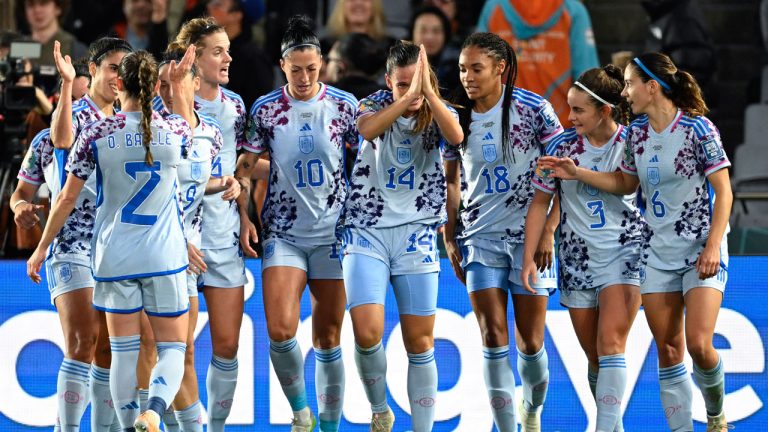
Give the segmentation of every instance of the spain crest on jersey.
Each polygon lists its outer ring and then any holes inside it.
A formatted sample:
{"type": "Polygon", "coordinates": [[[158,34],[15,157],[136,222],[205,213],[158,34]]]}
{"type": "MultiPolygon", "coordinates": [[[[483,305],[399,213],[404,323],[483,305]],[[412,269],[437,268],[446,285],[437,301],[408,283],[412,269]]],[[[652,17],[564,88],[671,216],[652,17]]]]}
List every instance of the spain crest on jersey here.
{"type": "Polygon", "coordinates": [[[658,185],[660,182],[660,172],[658,167],[648,167],[647,170],[647,174],[648,182],[653,185],[658,185]]]}
{"type": "Polygon", "coordinates": [[[494,162],[497,158],[496,144],[486,144],[482,146],[483,156],[485,161],[489,163],[494,162]]]}
{"type": "Polygon", "coordinates": [[[307,154],[311,153],[314,149],[314,145],[313,138],[310,134],[306,136],[299,136],[299,149],[302,153],[307,154]]]}
{"type": "Polygon", "coordinates": [[[196,182],[200,182],[202,175],[202,162],[193,162],[191,165],[190,175],[192,180],[196,182]]]}
{"type": "Polygon", "coordinates": [[[409,163],[411,160],[411,150],[410,148],[398,147],[397,150],[397,159],[399,163],[404,164],[409,163]]]}

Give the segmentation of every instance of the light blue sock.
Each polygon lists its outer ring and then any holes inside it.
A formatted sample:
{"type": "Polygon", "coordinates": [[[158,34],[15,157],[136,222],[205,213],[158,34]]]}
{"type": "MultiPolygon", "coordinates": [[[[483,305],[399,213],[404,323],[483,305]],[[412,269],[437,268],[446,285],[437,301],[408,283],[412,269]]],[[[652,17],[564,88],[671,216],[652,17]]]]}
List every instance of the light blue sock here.
{"type": "Polygon", "coordinates": [[[483,374],[495,424],[499,432],[516,432],[518,427],[515,418],[515,404],[514,393],[516,385],[514,375],[509,358],[509,345],[498,347],[483,347],[483,374]]]}
{"type": "Polygon", "coordinates": [[[150,379],[149,397],[147,406],[147,410],[152,410],[160,416],[163,416],[177,394],[180,387],[184,372],[184,360],[186,349],[186,342],[157,342],[158,361],[152,371],[150,379]]]}
{"type": "Polygon", "coordinates": [[[130,336],[118,337],[109,336],[112,355],[110,379],[110,388],[115,409],[120,425],[123,429],[133,428],[134,421],[140,412],[139,399],[137,387],[136,368],[139,355],[140,343],[140,334],[130,336]]]}
{"type": "Polygon", "coordinates": [[[548,358],[546,350],[543,345],[539,352],[531,355],[525,354],[518,350],[518,356],[517,367],[523,386],[523,390],[524,408],[529,412],[534,412],[544,404],[547,395],[549,375],[548,364],[548,358]]]}
{"type": "Polygon", "coordinates": [[[72,359],[64,358],[60,366],[57,382],[57,393],[59,422],[62,432],[78,432],[80,429],[80,421],[88,403],[90,372],[90,364],[77,361],[72,359]]]}
{"type": "Polygon", "coordinates": [[[337,346],[327,349],[314,348],[316,362],[315,371],[315,381],[318,409],[318,418],[321,432],[338,432],[342,411],[345,386],[345,375],[341,347],[337,346]]]}
{"type": "Polygon", "coordinates": [[[182,432],[203,432],[201,409],[201,404],[199,400],[189,406],[179,411],[175,411],[175,416],[177,421],[180,426],[182,432]]]}
{"type": "Polygon", "coordinates": [[[180,426],[175,416],[175,412],[171,404],[166,409],[162,416],[162,420],[164,427],[165,432],[181,432],[180,426]]]}
{"type": "Polygon", "coordinates": [[[385,352],[381,340],[371,348],[363,348],[356,344],[355,359],[357,368],[373,413],[382,413],[389,410],[386,397],[386,373],[387,365],[385,352]]]}
{"type": "Polygon", "coordinates": [[[615,429],[621,418],[621,406],[626,386],[626,363],[624,353],[604,356],[599,357],[599,371],[596,390],[597,412],[597,432],[614,432],[615,429]]]}
{"type": "Polygon", "coordinates": [[[149,390],[147,389],[139,389],[139,399],[140,411],[142,412],[146,411],[149,397],[149,390]]]}
{"type": "Polygon", "coordinates": [[[681,363],[677,365],[665,368],[659,368],[659,380],[662,405],[670,430],[674,432],[689,432],[693,431],[692,413],[692,396],[690,375],[687,371],[684,364],[681,363]]]}
{"type": "Polygon", "coordinates": [[[91,405],[91,430],[100,432],[109,431],[120,431],[121,429],[113,404],[110,388],[110,369],[99,367],[92,363],[91,368],[90,395],[91,405]]]}
{"type": "Polygon", "coordinates": [[[719,416],[723,411],[724,389],[724,375],[722,359],[720,356],[717,364],[714,368],[707,370],[700,369],[697,365],[694,364],[693,371],[693,375],[694,381],[700,389],[704,398],[706,409],[708,416],[713,417],[719,416]]]}
{"type": "Polygon", "coordinates": [[[226,420],[230,413],[237,381],[238,369],[238,365],[237,358],[231,359],[225,359],[214,355],[209,366],[207,374],[206,383],[208,398],[208,432],[223,432],[226,420]]]}
{"type": "Polygon", "coordinates": [[[434,354],[434,347],[424,352],[416,354],[408,353],[409,363],[407,381],[407,389],[411,410],[413,432],[428,432],[432,431],[434,421],[438,379],[437,374],[437,369],[434,354]]]}
{"type": "Polygon", "coordinates": [[[281,385],[283,391],[291,406],[292,410],[296,413],[307,408],[307,401],[304,374],[304,359],[300,348],[295,338],[279,342],[270,340],[270,358],[275,372],[281,385]]]}

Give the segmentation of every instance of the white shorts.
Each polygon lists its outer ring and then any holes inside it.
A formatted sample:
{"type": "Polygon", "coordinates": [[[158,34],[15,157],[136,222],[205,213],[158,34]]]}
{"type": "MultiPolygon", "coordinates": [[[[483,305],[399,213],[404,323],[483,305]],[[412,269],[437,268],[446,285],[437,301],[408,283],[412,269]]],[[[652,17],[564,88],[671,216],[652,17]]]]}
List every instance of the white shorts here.
{"type": "Polygon", "coordinates": [[[222,288],[237,288],[242,287],[246,284],[245,265],[242,251],[240,245],[222,249],[204,249],[202,251],[207,269],[202,275],[202,285],[211,287],[222,288]]]}
{"type": "Polygon", "coordinates": [[[148,315],[157,316],[180,316],[189,309],[189,297],[187,291],[187,276],[184,270],[173,274],[135,279],[130,279],[96,283],[93,302],[95,308],[99,310],[112,313],[127,314],[138,312],[143,309],[148,315]]]}
{"type": "MultiPolygon", "coordinates": [[[[521,279],[523,256],[523,244],[506,242],[498,240],[476,239],[459,241],[462,254],[462,266],[467,274],[467,292],[472,292],[490,288],[499,288],[510,290],[512,294],[527,295],[533,295],[522,287],[521,279]]],[[[557,264],[551,268],[539,273],[536,282],[530,285],[537,291],[536,295],[549,296],[551,290],[557,289],[557,264]]]]}
{"type": "Polygon", "coordinates": [[[187,291],[188,297],[199,297],[199,290],[203,285],[202,275],[198,275],[193,273],[187,273],[187,291]]]}
{"type": "Polygon", "coordinates": [[[56,259],[54,256],[45,261],[46,277],[50,294],[51,303],[55,305],[55,298],[63,294],[85,288],[93,288],[95,285],[90,266],[56,259]]]}
{"type": "Polygon", "coordinates": [[[340,280],[344,278],[339,257],[340,244],[335,242],[331,244],[317,246],[303,245],[284,239],[273,237],[264,241],[263,251],[262,270],[275,266],[285,266],[298,268],[306,272],[308,280],[319,280],[323,279],[340,280]]]}
{"type": "MultiPolygon", "coordinates": [[[[608,285],[604,285],[598,288],[577,290],[561,290],[560,295],[560,304],[565,307],[571,309],[594,309],[598,307],[600,295],[605,289],[618,284],[612,284],[608,285]]],[[[637,283],[627,285],[632,285],[634,289],[640,290],[637,283]]]]}
{"type": "Polygon", "coordinates": [[[351,254],[363,254],[377,259],[385,263],[389,266],[391,276],[410,274],[417,274],[439,272],[440,266],[439,251],[437,247],[436,226],[415,223],[400,226],[387,228],[361,228],[351,227],[344,229],[342,236],[342,257],[351,254]]]}

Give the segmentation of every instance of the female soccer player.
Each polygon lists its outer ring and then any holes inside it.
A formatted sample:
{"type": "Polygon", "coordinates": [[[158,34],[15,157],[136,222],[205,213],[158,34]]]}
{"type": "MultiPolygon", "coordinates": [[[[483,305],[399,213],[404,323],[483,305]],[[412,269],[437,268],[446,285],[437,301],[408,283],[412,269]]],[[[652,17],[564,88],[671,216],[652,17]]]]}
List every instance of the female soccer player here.
{"type": "Polygon", "coordinates": [[[725,431],[728,427],[723,411],[724,377],[722,361],[712,342],[716,320],[720,307],[727,278],[728,257],[726,236],[732,198],[727,167],[731,165],[725,154],[717,128],[704,116],[708,110],[698,85],[692,75],[678,69],[667,55],[648,52],[634,59],[624,71],[624,94],[638,118],[629,127],[626,153],[619,172],[602,173],[578,166],[569,158],[544,157],[540,168],[552,170],[551,176],[563,179],[574,179],[610,193],[629,194],[641,185],[646,201],[645,217],[650,229],[644,240],[643,259],[646,263],[641,279],[642,301],[648,322],[658,347],[661,400],[670,429],[676,431],[692,431],[690,379],[683,360],[686,345],[694,364],[694,378],[704,397],[708,418],[708,431],[725,431]]]}
{"type": "MultiPolygon", "coordinates": [[[[222,432],[231,408],[236,386],[238,368],[237,353],[244,303],[245,266],[239,242],[240,220],[236,202],[223,200],[221,193],[204,196],[203,201],[206,216],[203,220],[201,246],[207,268],[202,277],[204,294],[208,311],[213,353],[206,380],[208,403],[209,431],[222,432]]],[[[222,87],[229,81],[228,70],[229,64],[233,61],[228,52],[230,44],[226,31],[211,18],[197,18],[185,23],[175,40],[185,47],[193,44],[196,48],[196,68],[200,81],[200,89],[196,92],[195,105],[198,112],[213,118],[218,122],[223,136],[223,144],[218,155],[214,160],[211,173],[213,177],[230,176],[234,174],[236,159],[236,150],[245,144],[246,109],[239,95],[222,87]]]]}
{"type": "MultiPolygon", "coordinates": [[[[89,49],[88,66],[91,78],[90,88],[85,96],[72,103],[72,93],[76,72],[70,58],[61,56],[59,43],[54,43],[54,59],[62,81],[60,102],[52,117],[50,136],[55,148],[68,151],[87,124],[111,116],[115,113],[114,104],[117,99],[117,68],[123,57],[132,50],[131,46],[122,39],[112,38],[101,38],[92,43],[89,49]]],[[[91,425],[91,430],[103,430],[118,425],[109,388],[111,356],[104,312],[99,312],[99,330],[94,359],[90,372],[91,425]]],[[[79,229],[91,232],[95,215],[95,197],[84,200],[76,209],[75,212],[82,212],[77,217],[79,229]]],[[[95,178],[88,182],[85,191],[95,191],[95,178]]]]}
{"type": "Polygon", "coordinates": [[[94,307],[106,312],[112,355],[111,391],[121,427],[153,432],[159,430],[160,414],[164,412],[178,390],[182,379],[188,320],[185,270],[187,266],[187,255],[176,190],[178,163],[192,136],[188,124],[180,117],[162,118],[151,111],[151,101],[157,79],[157,66],[150,53],[140,51],[129,54],[119,63],[117,85],[123,113],[91,123],[78,137],[67,164],[68,178],[51,214],[39,245],[28,261],[28,273],[34,282],[40,282],[39,271],[48,247],[70,213],[88,177],[95,174],[100,193],[97,198],[98,210],[93,230],[94,239],[93,277],[97,281],[93,299],[94,307]],[[153,371],[147,410],[136,417],[135,408],[139,405],[136,385],[136,367],[139,350],[140,310],[147,311],[157,343],[158,362],[153,371]]]}
{"type": "MultiPolygon", "coordinates": [[[[458,147],[447,147],[445,153],[448,182],[448,222],[444,234],[448,256],[456,274],[466,285],[481,331],[484,349],[484,375],[496,426],[502,431],[515,430],[514,377],[509,362],[509,341],[507,319],[508,295],[512,294],[515,318],[519,373],[522,379],[524,396],[520,412],[524,431],[540,431],[540,417],[548,386],[548,361],[544,343],[544,327],[549,288],[557,287],[553,267],[540,275],[542,280],[532,288],[520,285],[523,249],[525,216],[534,194],[530,181],[534,173],[537,158],[543,153],[543,147],[561,132],[562,128],[550,104],[540,96],[514,86],[517,68],[515,53],[503,39],[492,33],[476,33],[465,39],[459,59],[460,79],[465,91],[458,102],[463,108],[460,115],[466,138],[458,147]],[[459,216],[460,199],[464,206],[459,216]],[[460,192],[462,180],[467,187],[460,192]]],[[[542,241],[551,255],[556,218],[554,214],[542,241]]]]}
{"type": "MultiPolygon", "coordinates": [[[[527,214],[522,282],[526,286],[530,277],[535,279],[536,269],[534,254],[543,230],[551,196],[556,193],[561,198],[559,257],[561,304],[568,308],[575,332],[589,361],[589,383],[597,402],[597,432],[610,432],[623,429],[621,418],[621,403],[626,385],[626,367],[624,355],[627,337],[640,306],[639,280],[640,276],[640,252],[644,222],[635,204],[635,195],[614,195],[579,182],[536,176],[533,180],[536,193],[527,214]]],[[[623,87],[623,74],[616,66],[590,69],[581,75],[568,92],[569,119],[575,126],[550,142],[548,153],[573,159],[578,166],[601,172],[613,172],[617,170],[625,151],[627,129],[621,122],[628,117],[628,106],[621,94],[623,87]]]]}
{"type": "Polygon", "coordinates": [[[386,401],[386,355],[381,341],[384,329],[384,302],[388,284],[392,284],[397,299],[405,347],[409,358],[408,391],[412,417],[412,428],[415,432],[430,431],[433,425],[437,384],[433,333],[438,287],[439,255],[436,246],[436,227],[445,220],[445,179],[440,152],[440,145],[461,143],[463,136],[455,111],[441,99],[434,74],[429,66],[424,49],[408,42],[399,42],[390,50],[386,65],[386,81],[389,89],[376,92],[360,102],[357,115],[357,126],[363,138],[353,170],[340,225],[343,229],[342,266],[356,344],[355,360],[373,413],[371,431],[391,431],[395,418],[386,401]]]}
{"type": "MultiPolygon", "coordinates": [[[[357,101],[353,95],[317,81],[322,62],[319,42],[306,17],[296,16],[290,20],[281,44],[282,58],[280,64],[289,84],[258,99],[252,106],[247,151],[238,162],[238,178],[248,186],[260,154],[268,152],[270,161],[269,190],[262,215],[264,252],[262,268],[264,306],[270,342],[270,359],[294,413],[292,431],[312,431],[317,421],[307,406],[303,355],[295,337],[299,321],[301,296],[308,281],[313,301],[313,344],[317,362],[315,378],[321,431],[338,431],[342,411],[345,380],[340,344],[341,328],[345,310],[345,294],[335,229],[346,194],[346,182],[344,170],[345,147],[357,143],[355,116],[357,101]]],[[[248,220],[248,194],[244,194],[239,207],[241,214],[241,245],[248,255],[256,256],[249,243],[256,237],[254,225],[248,220]]]]}

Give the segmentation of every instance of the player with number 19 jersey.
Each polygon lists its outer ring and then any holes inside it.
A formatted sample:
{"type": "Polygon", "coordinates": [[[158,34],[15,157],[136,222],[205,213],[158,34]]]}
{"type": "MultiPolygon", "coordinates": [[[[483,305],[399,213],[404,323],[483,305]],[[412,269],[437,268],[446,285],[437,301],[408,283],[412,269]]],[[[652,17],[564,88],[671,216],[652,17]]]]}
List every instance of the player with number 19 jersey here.
{"type": "MultiPolygon", "coordinates": [[[[416,117],[407,118],[401,116],[391,125],[389,130],[372,141],[362,140],[349,183],[349,188],[341,222],[341,226],[361,228],[389,228],[415,223],[430,225],[445,223],[446,218],[446,185],[440,149],[445,142],[438,127],[433,122],[420,134],[410,133],[416,123],[416,117]]],[[[373,114],[384,109],[395,101],[390,90],[381,90],[360,101],[357,113],[357,118],[373,114]]],[[[448,108],[457,120],[459,116],[453,108],[448,108]]]]}
{"type": "Polygon", "coordinates": [[[94,232],[92,263],[94,278],[98,281],[115,281],[173,274],[183,271],[187,266],[187,253],[178,199],[177,170],[182,151],[191,141],[191,132],[188,125],[180,116],[170,116],[165,120],[153,111],[151,149],[154,161],[151,166],[146,164],[139,124],[141,112],[130,112],[113,116],[93,123],[79,135],[68,160],[67,169],[72,175],[84,180],[93,174],[97,180],[97,211],[94,232]],[[132,245],[126,250],[125,244],[132,245]]]}
{"type": "MultiPolygon", "coordinates": [[[[663,132],[657,133],[651,128],[647,115],[641,116],[630,125],[626,153],[620,169],[624,172],[638,177],[646,202],[645,218],[651,231],[645,239],[648,266],[662,270],[679,270],[693,268],[709,237],[715,196],[706,176],[731,165],[725,153],[718,129],[704,116],[692,117],[679,110],[674,120],[663,132]]],[[[723,239],[721,249],[722,265],[727,266],[727,242],[723,239]]]]}
{"type": "MultiPolygon", "coordinates": [[[[212,118],[219,124],[223,138],[223,145],[212,166],[212,177],[220,177],[234,174],[236,163],[236,151],[246,144],[245,132],[246,124],[246,109],[240,96],[229,90],[220,87],[220,95],[211,102],[195,95],[195,107],[196,111],[212,118]]],[[[206,195],[203,200],[207,217],[203,219],[202,242],[202,249],[221,249],[235,247],[239,247],[240,222],[236,201],[222,201],[221,196],[224,192],[206,195]]]]}
{"type": "Polygon", "coordinates": [[[346,145],[357,145],[357,131],[355,121],[356,99],[351,94],[321,83],[319,93],[310,100],[303,101],[292,98],[284,86],[256,100],[251,109],[247,144],[242,147],[247,151],[258,154],[268,152],[270,156],[269,186],[262,214],[265,241],[274,237],[311,246],[329,245],[336,243],[335,228],[347,191],[344,163],[346,145]]]}

